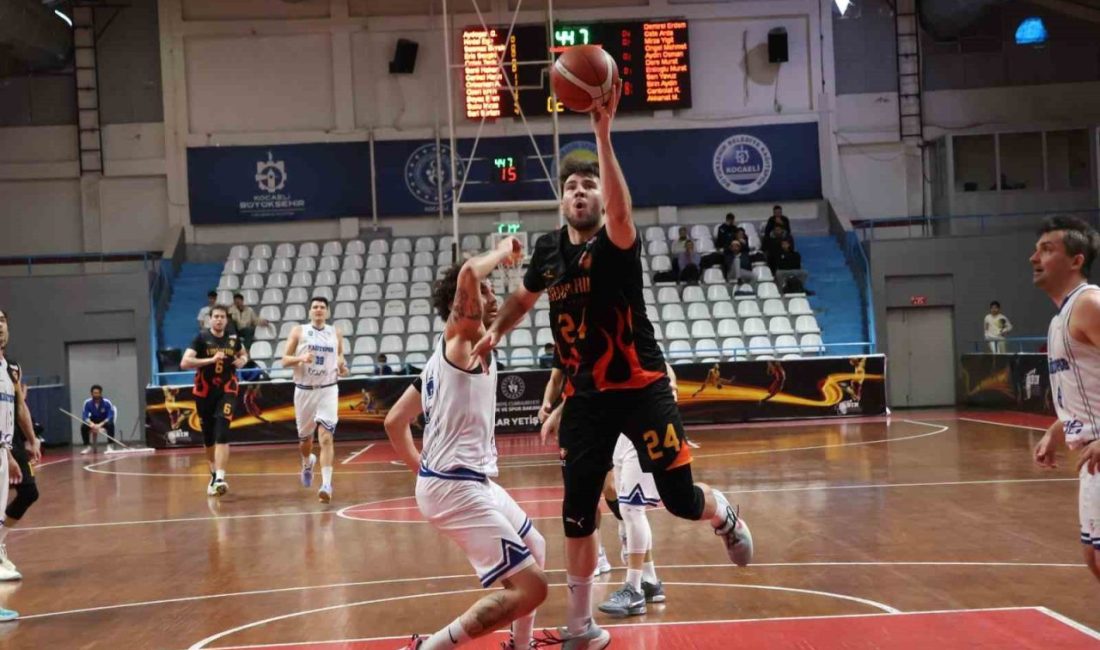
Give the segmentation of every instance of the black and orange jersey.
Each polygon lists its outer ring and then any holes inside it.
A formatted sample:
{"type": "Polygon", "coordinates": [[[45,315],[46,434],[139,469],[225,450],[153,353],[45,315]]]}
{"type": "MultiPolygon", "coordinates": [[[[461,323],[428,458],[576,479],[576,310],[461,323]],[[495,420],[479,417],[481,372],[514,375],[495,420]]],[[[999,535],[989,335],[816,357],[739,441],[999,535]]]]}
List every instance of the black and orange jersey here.
{"type": "Polygon", "coordinates": [[[604,226],[585,244],[573,245],[569,240],[566,226],[543,236],[537,240],[524,280],[525,289],[534,292],[547,291],[549,299],[551,327],[556,346],[557,364],[565,371],[567,395],[575,392],[621,390],[643,388],[665,376],[665,361],[654,335],[654,329],[645,312],[639,238],[628,250],[619,249],[611,241],[604,226]]]}
{"type": "Polygon", "coordinates": [[[194,382],[193,395],[197,397],[207,397],[211,391],[236,394],[238,390],[238,382],[233,362],[242,346],[237,334],[227,332],[221,337],[216,336],[209,330],[202,330],[192,341],[188,348],[195,350],[198,359],[211,359],[220,351],[225,355],[225,359],[218,363],[204,366],[196,370],[194,382]]]}

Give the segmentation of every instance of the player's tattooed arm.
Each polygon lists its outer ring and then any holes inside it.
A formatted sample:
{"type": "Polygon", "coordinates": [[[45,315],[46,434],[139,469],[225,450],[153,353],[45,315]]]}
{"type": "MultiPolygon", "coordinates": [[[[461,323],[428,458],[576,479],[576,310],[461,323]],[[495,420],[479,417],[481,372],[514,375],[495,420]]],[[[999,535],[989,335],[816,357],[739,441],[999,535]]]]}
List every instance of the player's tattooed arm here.
{"type": "Polygon", "coordinates": [[[482,284],[498,265],[518,263],[522,258],[522,246],[518,239],[510,236],[501,240],[497,247],[492,250],[467,260],[463,265],[458,275],[456,291],[449,318],[448,329],[456,330],[469,337],[476,338],[480,329],[483,313],[482,284]]]}

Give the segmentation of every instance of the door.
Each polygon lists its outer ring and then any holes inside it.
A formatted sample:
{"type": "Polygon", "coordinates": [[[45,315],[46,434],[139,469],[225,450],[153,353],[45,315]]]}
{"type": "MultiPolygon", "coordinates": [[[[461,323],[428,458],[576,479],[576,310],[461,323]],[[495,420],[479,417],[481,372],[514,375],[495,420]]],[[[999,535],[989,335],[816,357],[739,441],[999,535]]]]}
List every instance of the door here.
{"type": "Polygon", "coordinates": [[[953,309],[949,307],[903,308],[887,310],[888,350],[890,369],[889,383],[890,405],[897,407],[917,407],[950,405],[955,403],[955,367],[953,309]]]}
{"type": "MultiPolygon", "coordinates": [[[[144,422],[143,414],[139,413],[140,403],[139,394],[138,364],[135,341],[127,341],[69,344],[67,350],[69,375],[68,379],[70,411],[79,416],[84,402],[90,395],[90,386],[97,384],[103,387],[103,394],[114,404],[116,411],[116,438],[129,441],[135,432],[135,422],[144,422]]],[[[74,444],[81,444],[80,425],[73,421],[71,439],[74,444]]],[[[143,440],[144,432],[143,428],[136,433],[143,440]]]]}

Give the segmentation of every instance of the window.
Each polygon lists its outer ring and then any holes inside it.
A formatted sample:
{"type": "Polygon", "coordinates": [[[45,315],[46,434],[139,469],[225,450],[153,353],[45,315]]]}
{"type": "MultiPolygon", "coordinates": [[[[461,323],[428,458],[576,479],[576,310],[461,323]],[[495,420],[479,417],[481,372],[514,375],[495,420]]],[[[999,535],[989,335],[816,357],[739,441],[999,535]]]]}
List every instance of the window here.
{"type": "Polygon", "coordinates": [[[996,191],[996,168],[994,135],[978,135],[976,136],[957,136],[953,138],[954,154],[955,189],[957,192],[996,191]]]}
{"type": "Polygon", "coordinates": [[[1043,176],[1042,133],[1034,132],[1032,133],[1011,133],[999,135],[1000,173],[1000,187],[1001,191],[1020,190],[1042,191],[1044,189],[1043,176]]]}
{"type": "Polygon", "coordinates": [[[1048,186],[1051,191],[1060,191],[1088,189],[1092,186],[1091,179],[1088,130],[1055,131],[1047,133],[1047,174],[1048,186]]]}

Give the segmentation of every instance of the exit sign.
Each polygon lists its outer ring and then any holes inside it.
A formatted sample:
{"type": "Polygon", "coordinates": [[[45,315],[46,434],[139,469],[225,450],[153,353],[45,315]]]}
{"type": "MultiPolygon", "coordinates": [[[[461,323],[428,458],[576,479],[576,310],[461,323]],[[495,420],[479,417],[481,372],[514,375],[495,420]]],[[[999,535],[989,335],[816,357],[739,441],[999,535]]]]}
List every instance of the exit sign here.
{"type": "Polygon", "coordinates": [[[928,302],[927,297],[923,295],[915,295],[910,297],[910,301],[911,305],[916,306],[926,306],[928,302]]]}

